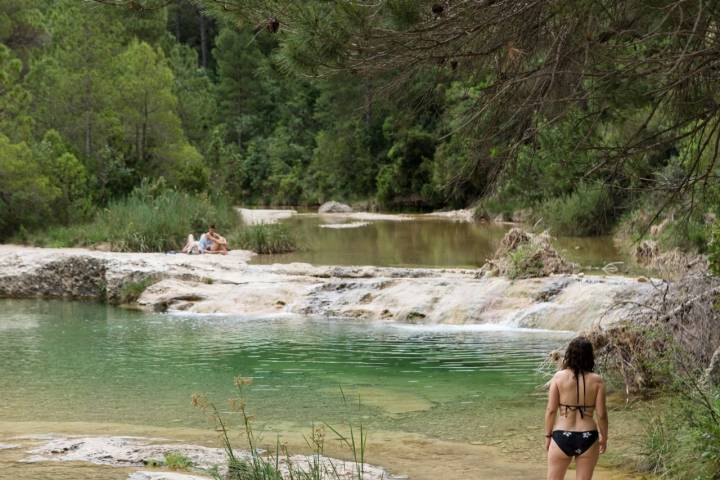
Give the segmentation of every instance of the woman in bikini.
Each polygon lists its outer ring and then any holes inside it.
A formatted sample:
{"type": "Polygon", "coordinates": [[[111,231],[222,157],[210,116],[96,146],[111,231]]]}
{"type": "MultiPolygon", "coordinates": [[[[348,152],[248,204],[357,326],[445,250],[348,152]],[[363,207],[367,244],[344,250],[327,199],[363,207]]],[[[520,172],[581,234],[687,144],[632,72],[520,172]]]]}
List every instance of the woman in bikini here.
{"type": "Polygon", "coordinates": [[[576,480],[591,480],[599,455],[605,452],[607,447],[608,429],[605,388],[602,378],[593,372],[594,366],[594,356],[592,344],[585,337],[578,337],[571,341],[565,353],[562,370],[556,373],[551,381],[545,419],[545,444],[548,455],[548,480],[563,480],[573,458],[576,458],[576,480]]]}

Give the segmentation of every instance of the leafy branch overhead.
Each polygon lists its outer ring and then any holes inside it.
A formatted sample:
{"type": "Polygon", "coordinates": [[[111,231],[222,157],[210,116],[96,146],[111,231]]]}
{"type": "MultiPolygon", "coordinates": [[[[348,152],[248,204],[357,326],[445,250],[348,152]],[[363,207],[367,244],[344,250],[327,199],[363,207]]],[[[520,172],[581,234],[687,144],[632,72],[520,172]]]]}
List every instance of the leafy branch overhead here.
{"type": "MultiPolygon", "coordinates": [[[[596,161],[586,173],[589,177],[595,170],[614,171],[629,159],[652,155],[682,143],[689,145],[686,176],[673,185],[655,184],[674,196],[696,184],[714,180],[718,153],[720,114],[717,80],[720,70],[720,7],[717,2],[676,0],[644,2],[637,1],[531,0],[427,1],[387,0],[375,1],[194,0],[205,13],[239,26],[253,27],[258,34],[278,34],[280,62],[292,71],[319,77],[346,74],[384,81],[379,93],[393,93],[429,72],[479,84],[479,93],[462,117],[445,135],[473,132],[473,144],[487,153],[476,156],[470,169],[498,170],[515,159],[521,147],[536,142],[541,123],[570,120],[579,133],[576,148],[596,153],[596,161]],[[625,124],[622,133],[608,138],[610,122],[625,124]],[[494,147],[495,159],[487,158],[494,147]]],[[[135,8],[157,8],[168,3],[160,0],[97,0],[135,8]]]]}

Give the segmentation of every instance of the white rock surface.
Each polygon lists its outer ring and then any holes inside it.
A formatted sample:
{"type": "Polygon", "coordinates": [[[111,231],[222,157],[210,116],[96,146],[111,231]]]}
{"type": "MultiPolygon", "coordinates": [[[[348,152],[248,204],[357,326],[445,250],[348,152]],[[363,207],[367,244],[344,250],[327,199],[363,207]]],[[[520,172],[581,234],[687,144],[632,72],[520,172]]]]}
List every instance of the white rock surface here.
{"type": "Polygon", "coordinates": [[[139,437],[123,437],[119,436],[107,437],[87,436],[89,437],[56,437],[38,446],[28,450],[29,456],[21,461],[29,463],[52,461],[86,462],[99,465],[130,467],[135,466],[143,466],[152,460],[163,460],[166,453],[180,453],[190,459],[195,466],[205,469],[225,464],[225,455],[222,449],[194,445],[176,444],[163,444],[155,442],[151,439],[139,437]]]}
{"type": "MultiPolygon", "coordinates": [[[[206,470],[216,466],[222,471],[227,464],[224,449],[182,444],[161,444],[145,437],[112,437],[56,437],[39,446],[28,450],[29,456],[21,461],[28,463],[51,461],[85,462],[94,464],[121,467],[145,466],[152,461],[162,460],[169,453],[180,453],[192,461],[193,469],[206,470]]],[[[318,465],[321,471],[336,472],[339,480],[353,480],[357,468],[355,463],[322,456],[311,456],[295,455],[288,458],[280,459],[280,470],[286,480],[290,478],[290,469],[308,471],[312,465],[318,465]]],[[[127,480],[203,480],[209,477],[188,473],[182,473],[140,470],[131,474],[127,480]]],[[[364,480],[392,480],[396,478],[380,467],[363,464],[364,480]]],[[[234,451],[235,456],[241,459],[250,459],[250,453],[245,451],[234,451]]]]}
{"type": "Polygon", "coordinates": [[[139,471],[129,475],[128,480],[209,480],[210,477],[170,472],[139,471]]]}
{"type": "Polygon", "coordinates": [[[420,324],[489,324],[497,326],[573,330],[581,330],[596,325],[606,325],[633,314],[636,305],[654,294],[652,283],[619,276],[561,275],[512,281],[503,277],[483,277],[478,270],[317,266],[305,264],[248,265],[249,252],[235,252],[227,257],[206,255],[122,254],[73,249],[40,249],[0,246],[0,297],[65,297],[87,299],[107,297],[110,301],[120,298],[123,285],[149,278],[156,282],[145,290],[136,303],[147,310],[258,316],[294,314],[420,324]]]}
{"type": "Polygon", "coordinates": [[[474,211],[471,209],[458,209],[460,210],[442,211],[433,212],[423,215],[427,217],[432,217],[445,219],[453,221],[462,222],[474,222],[474,211]]]}
{"type": "Polygon", "coordinates": [[[323,214],[322,217],[326,219],[346,219],[357,221],[366,221],[370,222],[375,221],[407,221],[412,220],[416,217],[410,215],[402,214],[373,213],[369,212],[352,212],[350,213],[331,213],[323,214]]]}
{"type": "Polygon", "coordinates": [[[348,223],[339,223],[321,224],[319,228],[336,229],[344,229],[361,228],[370,224],[367,222],[350,222],[348,223]]]}
{"type": "Polygon", "coordinates": [[[287,209],[257,209],[237,208],[241,216],[243,221],[246,225],[269,224],[277,223],[278,221],[290,218],[297,214],[297,210],[287,209]]]}
{"type": "Polygon", "coordinates": [[[329,201],[322,204],[318,209],[318,213],[322,214],[329,213],[349,213],[353,211],[352,207],[348,205],[339,202],[333,201],[329,201]]]}

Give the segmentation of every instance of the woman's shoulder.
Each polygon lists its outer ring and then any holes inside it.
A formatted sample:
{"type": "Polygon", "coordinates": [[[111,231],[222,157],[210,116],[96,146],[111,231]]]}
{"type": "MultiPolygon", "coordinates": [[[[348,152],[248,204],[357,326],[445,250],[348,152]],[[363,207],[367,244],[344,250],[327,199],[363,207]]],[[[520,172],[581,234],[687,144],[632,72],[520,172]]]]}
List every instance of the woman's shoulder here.
{"type": "MultiPolygon", "coordinates": [[[[553,378],[556,379],[571,377],[575,378],[575,374],[570,368],[559,369],[554,375],[553,378]]],[[[593,372],[587,372],[583,374],[585,375],[586,380],[602,382],[603,380],[601,375],[597,373],[593,372]]]]}

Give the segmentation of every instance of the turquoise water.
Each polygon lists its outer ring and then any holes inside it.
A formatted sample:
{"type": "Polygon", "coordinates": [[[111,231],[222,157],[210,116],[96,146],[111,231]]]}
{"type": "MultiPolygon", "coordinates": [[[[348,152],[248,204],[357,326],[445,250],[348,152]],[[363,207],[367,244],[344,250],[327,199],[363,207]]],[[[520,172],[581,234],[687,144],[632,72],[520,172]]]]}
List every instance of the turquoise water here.
{"type": "Polygon", "coordinates": [[[254,379],[247,393],[250,410],[270,428],[277,425],[305,431],[313,421],[339,422],[347,416],[348,409],[340,389],[355,404],[359,398],[364,421],[369,427],[421,433],[449,439],[478,437],[478,429],[499,421],[516,422],[520,418],[540,416],[544,405],[535,388],[541,380],[535,370],[548,351],[567,341],[567,334],[546,332],[427,329],[304,318],[245,320],[229,317],[207,317],[148,314],[94,304],[54,301],[6,301],[0,301],[0,421],[102,422],[177,427],[207,427],[206,418],[189,405],[192,392],[204,392],[223,409],[234,391],[233,377],[240,374],[254,379]]]}

